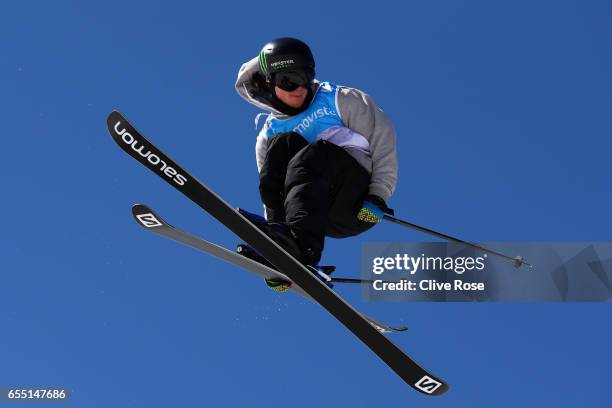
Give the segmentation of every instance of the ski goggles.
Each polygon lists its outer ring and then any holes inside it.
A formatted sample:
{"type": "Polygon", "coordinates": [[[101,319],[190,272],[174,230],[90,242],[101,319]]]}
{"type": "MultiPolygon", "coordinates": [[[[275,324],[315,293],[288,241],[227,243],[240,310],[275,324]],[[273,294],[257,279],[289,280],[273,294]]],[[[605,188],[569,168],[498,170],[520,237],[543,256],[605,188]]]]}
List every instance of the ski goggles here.
{"type": "Polygon", "coordinates": [[[307,86],[311,83],[314,78],[314,72],[311,70],[294,70],[292,71],[283,71],[275,73],[273,77],[274,85],[285,91],[291,92],[301,86],[307,86]]]}

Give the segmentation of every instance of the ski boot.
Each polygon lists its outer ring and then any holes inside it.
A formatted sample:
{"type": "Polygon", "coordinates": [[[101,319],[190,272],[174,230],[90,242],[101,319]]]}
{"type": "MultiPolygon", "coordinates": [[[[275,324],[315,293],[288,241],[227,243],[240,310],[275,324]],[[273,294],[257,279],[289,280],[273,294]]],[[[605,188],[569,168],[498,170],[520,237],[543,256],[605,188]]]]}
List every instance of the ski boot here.
{"type": "MultiPolygon", "coordinates": [[[[310,265],[304,265],[329,287],[333,288],[332,278],[329,275],[335,271],[336,267],[329,265],[318,265],[314,266],[310,265]]],[[[236,250],[236,252],[246,257],[271,268],[272,269],[276,270],[276,268],[255,250],[247,244],[238,244],[236,250]]],[[[280,293],[287,291],[291,286],[291,282],[281,279],[271,278],[269,279],[265,279],[266,284],[272,289],[280,293]]]]}
{"type": "MultiPolygon", "coordinates": [[[[276,268],[270,263],[262,256],[247,244],[238,244],[236,248],[236,252],[246,257],[255,261],[272,269],[276,268]]],[[[266,285],[273,290],[280,293],[286,292],[291,286],[291,282],[282,279],[272,278],[265,278],[266,285]]]]}
{"type": "Polygon", "coordinates": [[[262,217],[239,208],[237,210],[276,243],[282,247],[287,252],[303,264],[305,265],[312,264],[309,262],[313,257],[308,249],[303,249],[300,245],[297,238],[288,226],[282,223],[268,222],[262,217]]]}

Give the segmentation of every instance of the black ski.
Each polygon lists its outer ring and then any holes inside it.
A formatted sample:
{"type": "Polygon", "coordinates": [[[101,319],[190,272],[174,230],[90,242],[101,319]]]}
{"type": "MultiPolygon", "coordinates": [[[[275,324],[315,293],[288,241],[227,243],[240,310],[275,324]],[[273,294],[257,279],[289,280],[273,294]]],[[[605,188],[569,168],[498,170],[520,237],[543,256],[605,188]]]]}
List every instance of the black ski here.
{"type": "Polygon", "coordinates": [[[108,130],[113,139],[123,150],[170,184],[215,218],[275,265],[277,269],[285,275],[344,325],[375,353],[408,384],[421,393],[428,395],[440,395],[448,390],[448,385],[422,368],[375,328],[353,308],[294,258],[269,238],[247,219],[215,193],[192,176],[148,141],[118,112],[114,111],[107,118],[108,130]]]}
{"type": "MultiPolygon", "coordinates": [[[[137,223],[149,231],[159,235],[213,256],[267,279],[278,279],[291,282],[290,291],[293,291],[309,300],[314,301],[306,292],[296,285],[287,277],[281,273],[263,264],[218,245],[183,231],[169,224],[160,216],[146,205],[141,204],[137,204],[132,207],[132,213],[137,223]]],[[[367,320],[378,330],[382,333],[390,333],[407,331],[407,327],[393,327],[379,322],[365,315],[361,314],[363,318],[367,320]]],[[[332,282],[355,282],[356,280],[341,278],[332,278],[332,282]]]]}

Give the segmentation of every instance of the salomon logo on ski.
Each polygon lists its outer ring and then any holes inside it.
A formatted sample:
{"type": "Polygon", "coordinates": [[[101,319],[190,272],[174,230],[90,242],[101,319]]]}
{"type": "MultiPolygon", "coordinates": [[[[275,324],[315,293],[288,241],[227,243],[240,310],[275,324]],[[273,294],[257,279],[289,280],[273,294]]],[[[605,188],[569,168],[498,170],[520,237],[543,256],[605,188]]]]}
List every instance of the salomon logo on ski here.
{"type": "Polygon", "coordinates": [[[142,225],[147,228],[149,228],[158,227],[164,225],[151,213],[145,213],[147,214],[142,214],[136,215],[136,217],[141,224],[142,225]]]}
{"type": "Polygon", "coordinates": [[[174,182],[180,186],[182,186],[186,183],[187,179],[186,177],[178,173],[177,170],[170,166],[157,155],[151,152],[150,150],[144,151],[145,146],[141,144],[139,146],[138,140],[124,128],[120,132],[119,127],[122,123],[118,120],[114,127],[114,130],[118,136],[121,136],[121,140],[132,148],[136,152],[154,166],[162,165],[158,168],[168,177],[171,178],[174,182]]]}
{"type": "Polygon", "coordinates": [[[426,375],[421,378],[414,386],[424,392],[428,394],[433,394],[442,384],[443,383],[437,381],[430,377],[426,375]]]}

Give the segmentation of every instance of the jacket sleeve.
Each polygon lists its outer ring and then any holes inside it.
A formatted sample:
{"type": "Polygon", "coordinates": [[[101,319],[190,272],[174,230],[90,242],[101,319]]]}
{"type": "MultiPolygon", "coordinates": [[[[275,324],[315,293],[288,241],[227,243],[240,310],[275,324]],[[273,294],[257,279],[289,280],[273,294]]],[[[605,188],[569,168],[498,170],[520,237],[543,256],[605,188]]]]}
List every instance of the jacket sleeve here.
{"type": "Polygon", "coordinates": [[[260,172],[264,162],[267,153],[268,145],[268,140],[265,135],[267,128],[267,124],[262,128],[257,137],[255,149],[256,157],[256,161],[258,172],[260,172]]]}
{"type": "Polygon", "coordinates": [[[369,95],[357,89],[345,87],[339,87],[337,104],[341,118],[347,127],[364,136],[368,140],[372,164],[372,172],[369,193],[379,196],[386,202],[396,189],[398,168],[396,146],[396,132],[386,114],[377,106],[369,95]]]}
{"type": "Polygon", "coordinates": [[[238,94],[243,98],[248,101],[251,97],[249,94],[249,83],[253,74],[258,71],[258,59],[259,58],[255,57],[243,64],[239,70],[235,84],[235,88],[238,94]]]}

